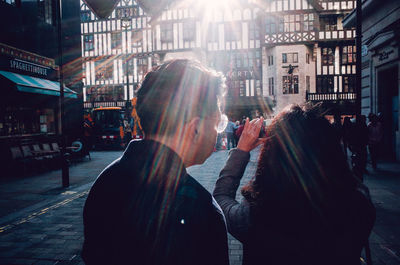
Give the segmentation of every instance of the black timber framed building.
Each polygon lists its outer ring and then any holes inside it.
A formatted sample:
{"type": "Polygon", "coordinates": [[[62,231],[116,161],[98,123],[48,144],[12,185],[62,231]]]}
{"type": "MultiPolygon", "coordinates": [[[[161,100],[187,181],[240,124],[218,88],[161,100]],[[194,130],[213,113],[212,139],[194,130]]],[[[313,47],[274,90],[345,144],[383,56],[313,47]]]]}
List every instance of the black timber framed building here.
{"type": "Polygon", "coordinates": [[[86,108],[90,109],[99,106],[125,106],[125,101],[133,97],[138,86],[145,73],[153,66],[167,59],[186,57],[196,59],[226,74],[228,89],[226,110],[235,120],[245,116],[273,116],[288,104],[309,101],[324,101],[328,107],[337,108],[344,114],[354,114],[355,87],[355,29],[343,29],[342,20],[355,6],[355,1],[307,0],[251,1],[240,1],[240,6],[234,5],[226,9],[197,10],[190,4],[166,7],[159,16],[152,19],[134,0],[121,0],[109,18],[102,20],[98,19],[85,3],[81,1],[81,23],[84,84],[83,94],[86,108]]]}

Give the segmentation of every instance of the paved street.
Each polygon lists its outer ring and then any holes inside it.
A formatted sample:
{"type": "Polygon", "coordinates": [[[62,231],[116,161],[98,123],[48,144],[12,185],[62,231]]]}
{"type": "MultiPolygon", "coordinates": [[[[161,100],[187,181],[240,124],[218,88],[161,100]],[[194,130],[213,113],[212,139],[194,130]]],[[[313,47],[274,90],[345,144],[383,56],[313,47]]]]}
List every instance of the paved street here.
{"type": "MultiPolygon", "coordinates": [[[[80,255],[80,251],[83,238],[82,215],[82,208],[89,189],[97,174],[109,163],[119,156],[122,152],[93,152],[91,161],[87,160],[71,166],[71,187],[67,189],[61,189],[61,175],[60,170],[22,179],[6,179],[0,180],[0,264],[83,264],[80,255]]],[[[400,264],[400,229],[399,225],[400,215],[400,164],[383,164],[380,171],[366,177],[366,182],[370,187],[374,202],[377,208],[377,221],[371,239],[371,245],[374,265],[395,264],[400,264]]],[[[207,190],[212,191],[216,179],[228,156],[228,151],[215,152],[202,166],[194,166],[188,169],[189,173],[199,181],[207,190]]],[[[231,265],[241,264],[242,254],[242,248],[240,243],[230,236],[229,243],[231,265]]],[[[257,158],[257,152],[254,152],[242,183],[246,183],[255,172],[255,162],[257,158]]]]}

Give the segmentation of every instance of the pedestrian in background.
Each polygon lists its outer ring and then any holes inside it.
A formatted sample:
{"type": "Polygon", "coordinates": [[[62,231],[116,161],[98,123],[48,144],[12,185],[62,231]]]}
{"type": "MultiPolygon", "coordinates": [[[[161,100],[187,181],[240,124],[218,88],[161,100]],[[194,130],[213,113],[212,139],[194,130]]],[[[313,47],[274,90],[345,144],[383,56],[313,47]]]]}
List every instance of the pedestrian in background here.
{"type": "Polygon", "coordinates": [[[212,153],[218,132],[217,127],[222,131],[226,128],[220,123],[223,119],[219,106],[222,102],[225,87],[222,76],[196,62],[189,60],[172,60],[156,67],[146,75],[137,94],[137,110],[145,136],[143,141],[131,141],[121,158],[117,159],[100,174],[91,189],[84,207],[84,240],[82,256],[86,264],[119,264],[159,265],[163,264],[186,265],[228,265],[227,231],[222,211],[209,192],[185,171],[187,167],[197,164],[202,164],[212,153]]]}
{"type": "Polygon", "coordinates": [[[352,160],[353,172],[362,182],[363,178],[363,174],[367,172],[366,168],[367,160],[368,130],[366,123],[366,119],[365,115],[357,115],[354,123],[351,130],[350,137],[350,149],[352,152],[352,160]]]}
{"type": "Polygon", "coordinates": [[[239,139],[239,138],[236,133],[238,128],[239,128],[240,124],[240,121],[236,121],[235,124],[234,137],[235,143],[235,147],[237,146],[239,139]]]}
{"type": "Polygon", "coordinates": [[[246,119],[242,119],[241,123],[235,133],[237,138],[239,139],[238,141],[239,141],[242,133],[245,125],[246,119]]]}
{"type": "Polygon", "coordinates": [[[378,155],[381,143],[383,136],[382,124],[378,121],[378,118],[376,114],[370,113],[368,116],[369,122],[367,128],[368,126],[368,147],[370,155],[371,163],[374,170],[378,169],[377,168],[377,163],[378,155]]]}
{"type": "Polygon", "coordinates": [[[225,131],[227,139],[227,149],[230,150],[230,148],[234,148],[236,147],[235,142],[234,133],[237,128],[235,123],[231,120],[229,120],[226,128],[225,131]]]}
{"type": "Polygon", "coordinates": [[[375,209],[367,195],[367,189],[352,173],[345,158],[336,133],[332,126],[322,115],[318,107],[300,107],[295,105],[279,114],[268,128],[259,160],[255,177],[241,190],[245,200],[240,203],[234,199],[250,156],[249,152],[263,142],[258,137],[263,120],[247,121],[237,149],[232,150],[216,184],[213,194],[224,212],[229,232],[237,239],[243,243],[243,265],[264,264],[285,265],[289,264],[306,265],[359,265],[362,247],[366,244],[375,219],[375,209]]]}
{"type": "Polygon", "coordinates": [[[332,124],[333,127],[336,132],[337,136],[342,144],[343,140],[343,126],[341,122],[341,116],[337,111],[334,115],[334,120],[332,124]]]}
{"type": "Polygon", "coordinates": [[[351,139],[352,125],[353,125],[351,121],[350,117],[346,116],[344,119],[343,126],[342,125],[343,131],[343,145],[344,153],[347,160],[348,154],[348,150],[350,143],[351,139]]]}

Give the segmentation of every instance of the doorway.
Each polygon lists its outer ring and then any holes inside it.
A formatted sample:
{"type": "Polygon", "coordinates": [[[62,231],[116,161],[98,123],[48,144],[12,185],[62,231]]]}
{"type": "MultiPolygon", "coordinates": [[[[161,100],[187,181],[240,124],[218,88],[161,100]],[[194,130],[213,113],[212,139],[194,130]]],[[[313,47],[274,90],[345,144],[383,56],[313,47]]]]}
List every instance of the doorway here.
{"type": "Polygon", "coordinates": [[[392,160],[396,160],[396,133],[399,129],[398,123],[399,115],[399,103],[398,72],[398,65],[378,72],[378,113],[381,113],[382,117],[383,129],[382,157],[382,158],[392,160]]]}

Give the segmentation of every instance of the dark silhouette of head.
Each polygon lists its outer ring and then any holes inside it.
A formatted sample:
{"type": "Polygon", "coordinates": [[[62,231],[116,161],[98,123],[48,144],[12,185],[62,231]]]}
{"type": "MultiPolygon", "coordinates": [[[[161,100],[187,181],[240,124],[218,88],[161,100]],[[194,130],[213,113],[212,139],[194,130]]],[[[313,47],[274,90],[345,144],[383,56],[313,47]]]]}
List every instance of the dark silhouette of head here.
{"type": "Polygon", "coordinates": [[[209,117],[220,111],[223,107],[223,96],[225,92],[224,80],[222,75],[212,70],[205,67],[200,63],[196,61],[185,59],[176,59],[164,63],[156,67],[151,71],[147,73],[138,91],[137,98],[137,112],[141,120],[141,124],[146,135],[172,135],[179,131],[186,122],[197,116],[201,118],[209,117]]]}
{"type": "Polygon", "coordinates": [[[267,139],[262,149],[255,177],[249,184],[242,189],[242,194],[253,206],[264,214],[268,211],[268,216],[280,213],[286,213],[283,215],[300,218],[306,214],[305,209],[323,215],[326,210],[336,204],[336,200],[341,200],[352,191],[357,183],[348,166],[337,135],[333,127],[321,112],[320,105],[308,105],[302,106],[292,105],[279,114],[267,128],[267,139]]]}

